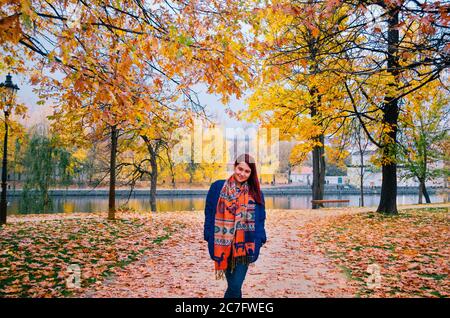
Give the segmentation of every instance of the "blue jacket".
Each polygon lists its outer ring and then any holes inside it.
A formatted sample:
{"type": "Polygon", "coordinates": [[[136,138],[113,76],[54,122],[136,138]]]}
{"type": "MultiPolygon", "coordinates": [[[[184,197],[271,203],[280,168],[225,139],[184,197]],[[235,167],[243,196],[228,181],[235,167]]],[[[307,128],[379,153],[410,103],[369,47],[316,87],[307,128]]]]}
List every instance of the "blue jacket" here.
{"type": "MultiPolygon", "coordinates": [[[[211,259],[214,259],[214,232],[215,214],[220,192],[226,180],[217,180],[211,185],[206,198],[205,211],[204,238],[208,243],[208,248],[211,259]]],[[[261,246],[266,242],[265,222],[266,214],[264,205],[256,204],[255,207],[255,247],[254,256],[251,262],[255,262],[258,258],[261,246]]],[[[262,199],[264,203],[264,196],[262,193],[262,199]]]]}

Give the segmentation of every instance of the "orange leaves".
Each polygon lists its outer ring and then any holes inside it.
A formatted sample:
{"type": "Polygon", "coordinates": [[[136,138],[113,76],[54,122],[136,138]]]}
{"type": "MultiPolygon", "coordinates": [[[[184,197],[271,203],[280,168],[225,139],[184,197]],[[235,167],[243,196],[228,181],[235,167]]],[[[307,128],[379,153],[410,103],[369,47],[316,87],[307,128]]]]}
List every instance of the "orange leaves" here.
{"type": "Polygon", "coordinates": [[[13,14],[15,15],[8,16],[0,19],[0,44],[4,42],[8,42],[10,41],[14,43],[15,44],[17,44],[21,38],[22,34],[22,31],[20,23],[19,14],[13,14]]]}
{"type": "Polygon", "coordinates": [[[422,20],[421,22],[420,29],[424,34],[428,35],[432,35],[436,33],[436,28],[432,26],[430,21],[426,20],[422,20]]]}
{"type": "Polygon", "coordinates": [[[159,78],[155,78],[154,82],[153,80],[155,86],[159,89],[161,89],[163,85],[162,80],[159,78]]]}
{"type": "Polygon", "coordinates": [[[120,61],[117,65],[117,72],[123,76],[125,76],[130,73],[130,69],[133,64],[133,61],[130,56],[127,52],[124,52],[121,57],[120,60],[120,61]]]}
{"type": "Polygon", "coordinates": [[[157,39],[154,37],[150,37],[152,38],[143,39],[143,46],[142,48],[145,55],[149,60],[153,60],[158,53],[159,44],[157,39]]]}
{"type": "Polygon", "coordinates": [[[313,26],[311,29],[312,36],[315,38],[318,38],[320,33],[320,30],[316,27],[313,26]]]}
{"type": "Polygon", "coordinates": [[[331,11],[337,8],[341,5],[341,0],[326,0],[325,3],[326,1],[326,6],[328,11],[331,11]]]}
{"type": "Polygon", "coordinates": [[[74,219],[32,221],[17,223],[11,223],[2,229],[2,240],[0,244],[0,297],[60,297],[69,295],[82,290],[75,290],[67,287],[66,280],[69,276],[68,267],[72,264],[77,264],[81,269],[81,288],[85,288],[96,282],[103,280],[104,276],[113,272],[117,267],[121,267],[133,261],[147,249],[152,246],[159,233],[165,236],[170,235],[173,228],[170,224],[153,221],[149,218],[141,215],[127,216],[123,213],[121,218],[114,222],[107,222],[104,216],[88,217],[84,214],[74,215],[74,219]]]}
{"type": "Polygon", "coordinates": [[[350,269],[352,278],[359,284],[361,296],[370,297],[441,297],[450,296],[450,289],[447,283],[449,271],[448,260],[450,256],[447,240],[450,233],[450,228],[448,220],[448,208],[429,210],[411,210],[401,211],[398,216],[388,217],[372,213],[349,216],[344,216],[334,219],[314,223],[308,230],[308,238],[314,237],[314,241],[329,255],[337,255],[333,262],[350,269]],[[370,288],[365,283],[368,276],[367,267],[371,264],[377,264],[380,268],[380,273],[383,283],[377,288],[370,288]]]}
{"type": "Polygon", "coordinates": [[[82,79],[84,78],[80,77],[72,84],[74,84],[73,87],[77,92],[81,92],[87,87],[86,82],[82,79]]]}
{"type": "Polygon", "coordinates": [[[36,85],[40,82],[42,78],[42,74],[39,72],[35,71],[35,73],[34,71],[30,77],[30,81],[31,85],[36,85]]]}
{"type": "Polygon", "coordinates": [[[419,254],[420,253],[416,250],[408,249],[404,250],[402,252],[403,255],[408,256],[414,257],[415,256],[419,254]]]}
{"type": "Polygon", "coordinates": [[[300,62],[304,69],[306,69],[308,65],[308,61],[305,59],[300,59],[300,62]]]}
{"type": "Polygon", "coordinates": [[[340,167],[345,167],[345,160],[349,154],[349,151],[344,149],[345,150],[338,148],[340,147],[331,147],[325,146],[325,151],[327,155],[327,160],[332,163],[340,167]]]}
{"type": "Polygon", "coordinates": [[[35,14],[33,10],[31,0],[20,0],[21,11],[24,15],[29,16],[34,16],[35,14]]]}

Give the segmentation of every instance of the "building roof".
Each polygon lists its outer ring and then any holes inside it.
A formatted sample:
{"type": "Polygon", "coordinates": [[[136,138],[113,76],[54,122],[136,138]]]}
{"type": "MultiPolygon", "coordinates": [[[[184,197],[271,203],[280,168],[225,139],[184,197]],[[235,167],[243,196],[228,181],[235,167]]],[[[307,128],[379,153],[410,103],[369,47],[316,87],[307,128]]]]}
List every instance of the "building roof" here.
{"type": "Polygon", "coordinates": [[[297,166],[292,169],[291,174],[312,174],[313,171],[312,167],[304,166],[297,166]]]}

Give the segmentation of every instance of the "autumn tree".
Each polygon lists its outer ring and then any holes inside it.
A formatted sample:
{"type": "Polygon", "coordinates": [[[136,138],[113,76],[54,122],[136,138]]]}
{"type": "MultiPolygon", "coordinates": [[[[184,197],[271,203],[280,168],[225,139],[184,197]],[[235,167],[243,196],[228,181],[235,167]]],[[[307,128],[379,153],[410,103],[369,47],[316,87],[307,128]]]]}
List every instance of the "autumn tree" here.
{"type": "Polygon", "coordinates": [[[52,199],[49,192],[52,187],[59,186],[68,186],[74,173],[73,168],[75,163],[72,154],[72,149],[65,148],[58,140],[58,136],[50,134],[48,130],[44,127],[35,126],[31,128],[24,140],[24,150],[19,162],[22,169],[23,179],[21,209],[25,212],[51,212],[53,207],[52,203],[52,199]]]}
{"type": "MultiPolygon", "coordinates": [[[[248,120],[260,120],[265,127],[279,127],[281,139],[298,142],[291,155],[293,162],[300,162],[306,159],[306,155],[311,152],[313,165],[313,182],[312,186],[313,200],[323,200],[326,170],[325,157],[325,143],[326,135],[336,133],[345,120],[347,104],[341,76],[334,71],[338,66],[347,64],[340,53],[347,49],[346,44],[353,35],[344,31],[348,26],[346,13],[348,9],[346,6],[337,9],[325,3],[317,1],[309,1],[305,3],[285,1],[277,1],[262,7],[256,7],[251,13],[249,18],[254,35],[252,49],[259,53],[258,58],[263,59],[262,63],[257,63],[260,76],[254,86],[254,92],[248,100],[249,108],[245,115],[248,120]],[[341,41],[332,40],[339,36],[341,41]]],[[[319,208],[321,204],[314,203],[312,208],[319,208]]]]}
{"type": "MultiPolygon", "coordinates": [[[[358,120],[354,120],[353,123],[354,127],[353,128],[352,140],[356,142],[353,148],[359,156],[359,160],[358,164],[359,168],[360,186],[360,205],[364,207],[364,178],[366,173],[365,160],[365,155],[369,145],[370,145],[369,141],[361,126],[360,122],[358,120]]],[[[353,166],[355,164],[352,162],[353,166]]]]}
{"type": "Polygon", "coordinates": [[[159,172],[164,161],[170,146],[177,142],[174,137],[174,130],[180,127],[184,122],[183,118],[161,100],[161,105],[152,107],[152,111],[143,113],[133,125],[133,129],[129,131],[129,140],[135,144],[127,147],[133,154],[130,159],[122,161],[119,166],[127,168],[131,177],[130,184],[134,187],[135,182],[147,174],[150,178],[150,203],[152,211],[156,211],[156,194],[159,172]]]}
{"type": "MultiPolygon", "coordinates": [[[[222,18],[212,15],[199,3],[177,3],[159,2],[152,4],[135,1],[120,3],[105,1],[69,1],[52,3],[36,1],[11,2],[11,14],[17,23],[8,23],[18,31],[16,37],[6,39],[20,45],[42,57],[40,61],[44,67],[64,75],[42,80],[43,73],[37,70],[32,76],[33,82],[47,89],[53,86],[55,95],[46,97],[61,101],[60,112],[75,113],[74,121],[83,119],[83,124],[108,123],[111,136],[110,218],[113,218],[114,200],[115,157],[118,131],[134,120],[137,115],[155,103],[155,97],[162,88],[163,82],[169,81],[177,95],[182,94],[188,99],[191,106],[196,108],[199,104],[189,87],[199,81],[207,82],[211,91],[223,93],[225,99],[230,94],[240,94],[241,86],[230,66],[234,64],[241,72],[241,77],[246,77],[245,66],[231,52],[240,50],[243,46],[237,41],[227,41],[228,29],[213,33],[210,28],[213,23],[226,24],[222,18]]],[[[229,9],[217,2],[219,10],[229,9]]],[[[232,27],[238,31],[237,25],[226,25],[232,27]]]]}
{"type": "Polygon", "coordinates": [[[422,197],[425,197],[426,203],[431,203],[430,197],[426,188],[426,182],[434,179],[438,177],[448,177],[448,171],[445,170],[444,163],[448,159],[441,147],[442,142],[449,138],[448,131],[449,124],[450,100],[447,92],[438,82],[432,82],[420,89],[409,95],[404,106],[405,112],[405,116],[402,117],[399,125],[401,133],[399,139],[401,146],[399,150],[399,160],[406,170],[404,177],[417,179],[419,183],[419,203],[422,203],[422,197]]]}
{"type": "MultiPolygon", "coordinates": [[[[110,135],[110,163],[109,184],[110,188],[109,209],[109,218],[114,220],[117,148],[120,131],[126,130],[129,124],[135,122],[140,113],[152,106],[152,96],[157,94],[162,85],[161,78],[165,76],[157,66],[158,62],[153,56],[160,47],[158,35],[162,35],[167,29],[151,32],[143,32],[141,24],[144,19],[132,19],[133,13],[101,1],[91,3],[80,2],[81,15],[77,24],[73,25],[65,14],[65,8],[49,6],[53,13],[52,17],[44,16],[48,32],[58,40],[52,44],[52,49],[45,52],[41,51],[37,52],[50,59],[50,64],[64,75],[63,79],[53,78],[42,78],[42,74],[36,73],[34,78],[36,82],[40,81],[42,97],[51,98],[59,102],[56,106],[54,119],[59,120],[64,116],[68,117],[66,121],[79,122],[81,127],[79,134],[88,126],[96,130],[106,129],[110,135]],[[146,59],[138,59],[142,54],[146,55],[146,59]]],[[[129,7],[139,13],[139,2],[131,2],[134,6],[129,7]]],[[[43,65],[49,66],[47,61],[42,60],[43,65]]]]}
{"type": "Polygon", "coordinates": [[[382,213],[391,214],[397,213],[396,203],[397,187],[397,165],[399,122],[404,113],[402,106],[405,98],[428,83],[439,80],[443,71],[449,64],[449,54],[448,35],[445,30],[449,20],[448,5],[430,1],[401,1],[387,0],[369,1],[342,1],[353,8],[350,12],[357,17],[359,27],[354,29],[357,38],[352,44],[353,49],[346,52],[353,70],[347,69],[346,85],[349,97],[352,102],[355,114],[371,142],[380,149],[379,162],[382,168],[382,185],[380,201],[377,211],[382,213]],[[362,109],[360,104],[367,108],[362,109]]]}

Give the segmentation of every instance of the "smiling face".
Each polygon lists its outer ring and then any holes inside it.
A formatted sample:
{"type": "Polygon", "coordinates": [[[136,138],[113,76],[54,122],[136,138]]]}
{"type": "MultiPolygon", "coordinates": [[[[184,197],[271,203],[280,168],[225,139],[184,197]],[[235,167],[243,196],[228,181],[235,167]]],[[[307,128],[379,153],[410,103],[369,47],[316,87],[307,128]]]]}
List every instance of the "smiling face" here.
{"type": "Polygon", "coordinates": [[[236,167],[235,165],[234,174],[235,180],[239,183],[245,182],[249,178],[251,173],[251,169],[248,164],[244,162],[240,162],[236,167]]]}

